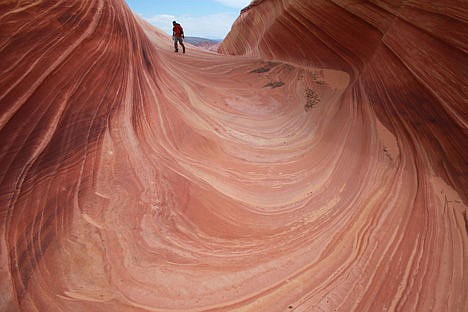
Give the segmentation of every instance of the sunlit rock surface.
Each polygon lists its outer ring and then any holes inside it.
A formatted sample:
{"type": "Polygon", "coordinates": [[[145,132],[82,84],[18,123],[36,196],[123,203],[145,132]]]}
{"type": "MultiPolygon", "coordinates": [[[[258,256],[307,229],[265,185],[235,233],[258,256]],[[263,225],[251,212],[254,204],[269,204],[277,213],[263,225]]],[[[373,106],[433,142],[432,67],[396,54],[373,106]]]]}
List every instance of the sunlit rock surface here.
{"type": "Polygon", "coordinates": [[[171,39],[134,16],[122,0],[64,1],[0,1],[0,311],[467,311],[467,84],[467,6],[465,1],[445,1],[439,4],[428,1],[255,1],[242,13],[219,51],[247,56],[224,56],[190,47],[185,55],[173,53],[171,39]]]}

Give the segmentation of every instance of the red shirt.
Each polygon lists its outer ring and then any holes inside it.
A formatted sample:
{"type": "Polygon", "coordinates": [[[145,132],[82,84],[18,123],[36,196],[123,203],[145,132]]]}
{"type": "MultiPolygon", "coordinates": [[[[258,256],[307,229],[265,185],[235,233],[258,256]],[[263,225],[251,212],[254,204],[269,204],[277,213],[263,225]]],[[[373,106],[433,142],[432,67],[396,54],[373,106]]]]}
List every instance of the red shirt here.
{"type": "Polygon", "coordinates": [[[182,37],[183,35],[183,29],[180,24],[176,24],[173,28],[173,34],[177,37],[182,37]]]}

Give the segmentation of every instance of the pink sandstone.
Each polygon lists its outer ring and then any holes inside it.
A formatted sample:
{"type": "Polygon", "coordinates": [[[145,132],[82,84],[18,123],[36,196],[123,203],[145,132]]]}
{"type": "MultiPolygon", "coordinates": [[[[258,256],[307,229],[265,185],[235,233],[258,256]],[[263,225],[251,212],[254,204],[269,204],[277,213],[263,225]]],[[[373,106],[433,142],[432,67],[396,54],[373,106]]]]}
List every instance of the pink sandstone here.
{"type": "Polygon", "coordinates": [[[468,311],[467,153],[467,3],[463,1],[350,1],[256,0],[243,10],[217,54],[190,46],[185,55],[173,53],[170,38],[134,15],[123,0],[0,1],[0,311],[468,311]]]}

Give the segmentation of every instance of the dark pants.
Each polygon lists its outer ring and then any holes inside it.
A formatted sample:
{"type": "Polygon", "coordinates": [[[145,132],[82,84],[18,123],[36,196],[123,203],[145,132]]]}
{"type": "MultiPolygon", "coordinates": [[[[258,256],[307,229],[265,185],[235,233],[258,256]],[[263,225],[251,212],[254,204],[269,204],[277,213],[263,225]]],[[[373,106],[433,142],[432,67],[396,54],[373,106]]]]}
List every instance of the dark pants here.
{"type": "Polygon", "coordinates": [[[178,52],[178,41],[181,45],[183,50],[183,53],[185,53],[185,47],[183,43],[183,39],[184,38],[180,37],[175,36],[174,39],[174,44],[175,52],[178,52]]]}

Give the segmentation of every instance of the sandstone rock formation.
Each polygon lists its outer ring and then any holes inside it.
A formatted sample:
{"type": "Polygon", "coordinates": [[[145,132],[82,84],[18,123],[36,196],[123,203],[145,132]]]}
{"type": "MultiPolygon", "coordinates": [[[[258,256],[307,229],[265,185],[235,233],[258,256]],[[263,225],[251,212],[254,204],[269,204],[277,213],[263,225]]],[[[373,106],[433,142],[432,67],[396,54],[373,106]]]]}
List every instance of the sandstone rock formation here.
{"type": "Polygon", "coordinates": [[[255,1],[243,12],[219,50],[226,56],[190,48],[185,55],[173,53],[170,38],[133,15],[123,0],[0,1],[0,294],[0,311],[467,311],[467,273],[467,73],[466,2],[449,0],[439,4],[425,1],[325,1],[273,0],[255,1]]]}

